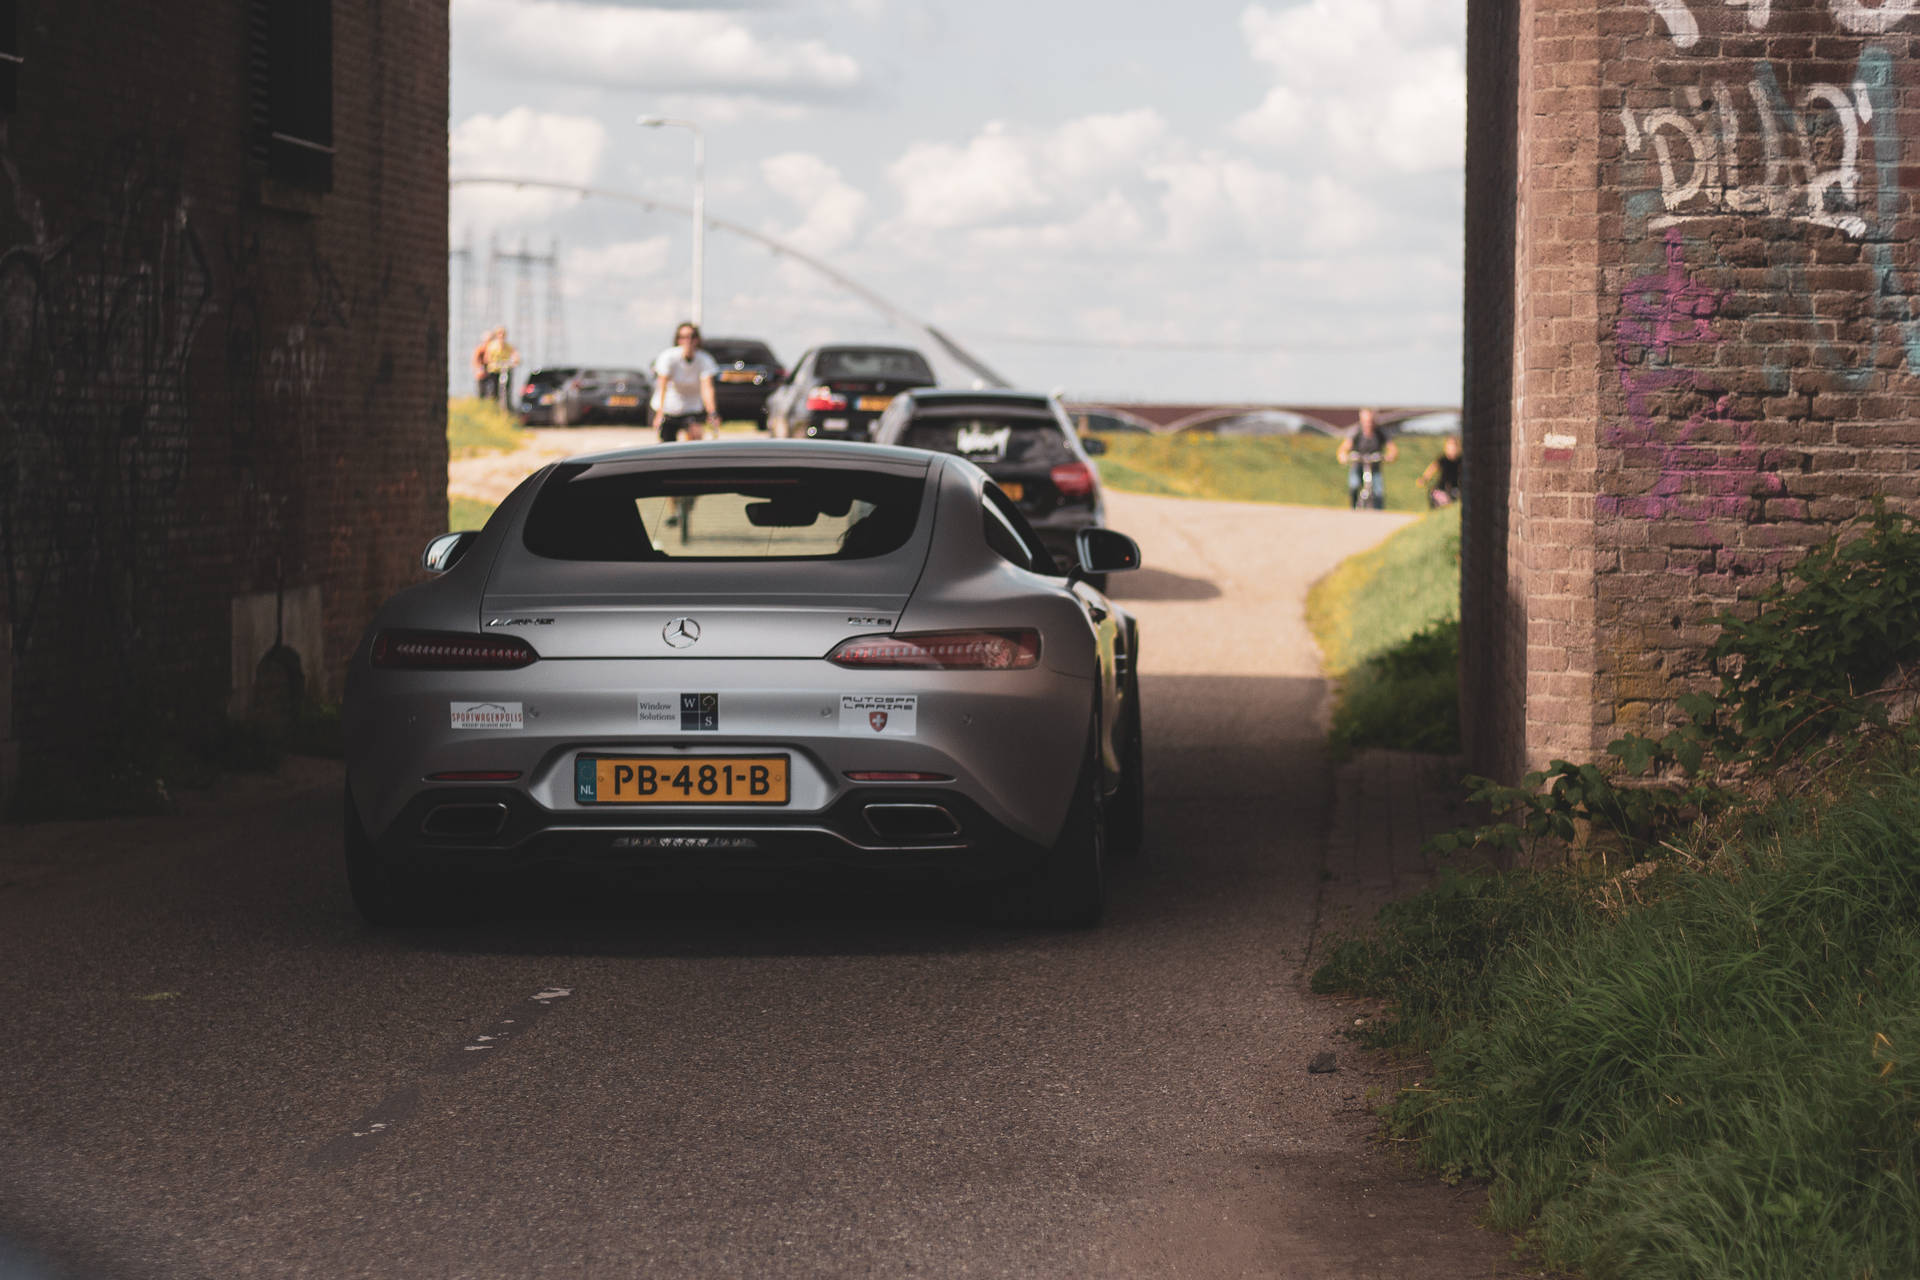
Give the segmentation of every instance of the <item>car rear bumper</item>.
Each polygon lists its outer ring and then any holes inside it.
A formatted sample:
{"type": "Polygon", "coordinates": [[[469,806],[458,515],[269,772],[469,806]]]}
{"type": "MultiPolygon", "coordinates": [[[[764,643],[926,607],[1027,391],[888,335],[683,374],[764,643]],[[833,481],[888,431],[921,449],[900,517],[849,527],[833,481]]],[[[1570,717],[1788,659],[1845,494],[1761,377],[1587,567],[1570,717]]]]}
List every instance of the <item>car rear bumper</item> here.
{"type": "Polygon", "coordinates": [[[935,787],[864,787],[846,792],[824,809],[810,812],[670,811],[622,805],[590,810],[549,810],[513,787],[438,787],[418,793],[373,841],[383,855],[411,869],[451,873],[495,874],[545,866],[651,869],[666,872],[832,868],[882,872],[936,870],[945,876],[993,880],[1028,869],[1043,850],[1002,825],[964,795],[935,787]]]}

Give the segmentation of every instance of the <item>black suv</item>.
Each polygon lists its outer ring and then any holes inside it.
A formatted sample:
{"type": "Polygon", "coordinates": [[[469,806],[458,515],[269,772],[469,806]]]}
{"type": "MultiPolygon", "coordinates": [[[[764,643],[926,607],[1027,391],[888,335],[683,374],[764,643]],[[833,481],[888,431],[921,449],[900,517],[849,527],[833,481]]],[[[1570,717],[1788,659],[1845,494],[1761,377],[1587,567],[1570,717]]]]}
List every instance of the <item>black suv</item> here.
{"type": "Polygon", "coordinates": [[[913,348],[845,344],[819,347],[808,352],[767,403],[768,418],[775,436],[869,440],[873,423],[901,391],[934,386],[937,380],[926,358],[913,348]]]}
{"type": "Polygon", "coordinates": [[[717,337],[702,339],[702,347],[718,364],[715,378],[716,407],[723,420],[752,420],[762,430],[768,429],[766,402],[785,373],[768,345],[763,341],[747,338],[717,337]]]}
{"type": "Polygon", "coordinates": [[[1076,536],[1081,529],[1104,525],[1104,504],[1099,478],[1091,457],[1107,452],[1104,440],[1078,437],[1058,399],[1042,393],[1005,390],[920,389],[897,396],[881,416],[872,436],[875,442],[921,448],[965,457],[986,471],[1021,511],[1058,565],[1067,566],[1077,562],[1076,536]]]}

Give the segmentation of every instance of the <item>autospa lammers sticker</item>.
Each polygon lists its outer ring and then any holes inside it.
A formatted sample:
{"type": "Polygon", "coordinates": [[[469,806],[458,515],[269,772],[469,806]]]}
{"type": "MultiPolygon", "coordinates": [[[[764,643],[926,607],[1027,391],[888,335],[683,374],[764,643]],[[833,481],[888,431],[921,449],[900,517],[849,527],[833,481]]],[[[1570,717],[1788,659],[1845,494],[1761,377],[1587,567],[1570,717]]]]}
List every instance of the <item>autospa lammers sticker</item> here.
{"type": "Polygon", "coordinates": [[[524,728],[523,705],[519,702],[455,702],[450,704],[451,728],[457,730],[466,729],[489,730],[520,730],[524,728]]]}
{"type": "Polygon", "coordinates": [[[916,733],[917,695],[841,695],[839,727],[841,733],[869,736],[912,736],[916,733]]]}

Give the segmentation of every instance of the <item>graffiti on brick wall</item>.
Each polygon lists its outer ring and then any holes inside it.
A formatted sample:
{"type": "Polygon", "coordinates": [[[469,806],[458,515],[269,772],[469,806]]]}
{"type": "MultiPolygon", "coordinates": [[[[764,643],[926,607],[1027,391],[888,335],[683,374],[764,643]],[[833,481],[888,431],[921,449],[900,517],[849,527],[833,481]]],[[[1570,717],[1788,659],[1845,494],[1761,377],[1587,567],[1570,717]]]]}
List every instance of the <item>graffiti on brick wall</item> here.
{"type": "MultiPolygon", "coordinates": [[[[1888,33],[1908,18],[1920,12],[1920,0],[1882,0],[1872,5],[1865,0],[1824,0],[1825,6],[1841,30],[1852,34],[1873,35],[1888,33]]],[[[1645,0],[1663,22],[1676,47],[1684,50],[1694,48],[1701,39],[1701,29],[1695,10],[1712,8],[1711,0],[1645,0]]],[[[1745,24],[1749,32],[1767,31],[1772,19],[1773,0],[1721,0],[1725,8],[1744,10],[1745,24]]]]}
{"type": "MultiPolygon", "coordinates": [[[[1759,384],[1743,388],[1773,396],[1863,391],[1893,368],[1920,376],[1920,272],[1908,233],[1894,56],[1884,44],[1863,40],[1848,76],[1823,58],[1820,80],[1790,89],[1798,65],[1760,60],[1734,71],[1725,60],[1709,59],[1695,85],[1669,71],[1663,88],[1638,92],[1619,112],[1625,154],[1643,164],[1644,179],[1627,193],[1627,232],[1659,266],[1635,273],[1622,292],[1616,354],[1627,420],[1607,435],[1628,449],[1628,472],[1652,466],[1659,479],[1644,495],[1603,500],[1602,507],[1660,518],[1804,517],[1806,505],[1790,499],[1766,452],[1752,441],[1751,404],[1715,403],[1705,348],[1694,373],[1673,364],[1709,341],[1712,317],[1737,308],[1742,367],[1758,366],[1759,384]],[[1662,327],[1663,308],[1705,305],[1709,295],[1687,292],[1696,272],[1740,288],[1715,295],[1693,338],[1676,338],[1675,320],[1662,327]],[[1733,234],[1741,218],[1778,220],[1800,226],[1798,236],[1733,234]]],[[[1772,5],[1649,0],[1682,51],[1697,46],[1706,9],[1745,10],[1729,19],[1761,32],[1775,19],[1772,5]]],[[[1885,33],[1920,11],[1920,0],[1899,0],[1879,5],[1819,0],[1842,37],[1885,33]]]]}
{"type": "Polygon", "coordinates": [[[1817,83],[1803,90],[1791,109],[1770,66],[1761,63],[1750,82],[1737,86],[1718,79],[1705,88],[1687,85],[1681,92],[1682,109],[1666,106],[1638,112],[1623,105],[1620,117],[1629,154],[1651,153],[1659,169],[1663,212],[1648,222],[1654,231],[1690,220],[1737,214],[1761,214],[1835,228],[1856,239],[1866,235],[1870,222],[1859,212],[1861,127],[1876,118],[1869,86],[1817,83]],[[1742,139],[1756,139],[1759,154],[1743,158],[1742,139]]]}
{"type": "Polygon", "coordinates": [[[1757,500],[1785,492],[1779,477],[1763,471],[1764,460],[1751,423],[1734,422],[1727,416],[1731,397],[1699,368],[1685,361],[1691,354],[1703,365],[1722,339],[1712,325],[1728,294],[1700,284],[1687,265],[1685,243],[1678,229],[1669,229],[1665,235],[1663,267],[1626,283],[1615,333],[1616,368],[1627,411],[1627,422],[1609,429],[1605,442],[1622,450],[1628,468],[1655,475],[1652,487],[1638,495],[1601,494],[1595,501],[1600,512],[1656,519],[1681,518],[1708,522],[1748,516],[1757,500]]]}
{"type": "Polygon", "coordinates": [[[188,362],[214,298],[213,272],[189,203],[179,184],[177,159],[129,145],[114,158],[101,216],[63,234],[54,234],[9,167],[5,175],[18,232],[0,255],[0,559],[15,655],[30,654],[31,637],[55,582],[67,608],[124,621],[103,642],[133,652],[147,641],[135,603],[156,560],[148,536],[183,483],[192,419],[188,362]]]}

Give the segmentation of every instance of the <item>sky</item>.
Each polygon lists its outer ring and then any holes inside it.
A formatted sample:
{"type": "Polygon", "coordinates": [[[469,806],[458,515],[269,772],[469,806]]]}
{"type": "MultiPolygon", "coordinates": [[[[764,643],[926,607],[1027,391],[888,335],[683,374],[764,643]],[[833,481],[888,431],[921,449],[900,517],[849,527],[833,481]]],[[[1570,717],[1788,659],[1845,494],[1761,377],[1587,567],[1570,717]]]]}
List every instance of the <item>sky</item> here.
{"type": "MultiPolygon", "coordinates": [[[[670,5],[591,0],[452,0],[450,159],[453,178],[510,174],[691,206],[695,188],[692,131],[639,125],[643,115],[696,121],[705,140],[707,212],[826,263],[909,318],[934,325],[1015,385],[1090,399],[1223,402],[1457,404],[1460,393],[1464,115],[1464,0],[1300,0],[1062,3],[1039,0],[798,0],[670,5]]],[[[691,312],[691,216],[625,202],[520,188],[455,184],[450,205],[453,378],[463,379],[478,324],[529,319],[514,336],[532,363],[646,364],[691,312]],[[546,330],[546,268],[530,267],[522,304],[519,266],[502,261],[487,309],[489,248],[557,257],[564,348],[546,330]]],[[[921,346],[946,382],[972,381],[915,329],[793,258],[726,230],[706,234],[703,327],[707,335],[762,337],[788,365],[820,341],[871,341],[921,346]]]]}

